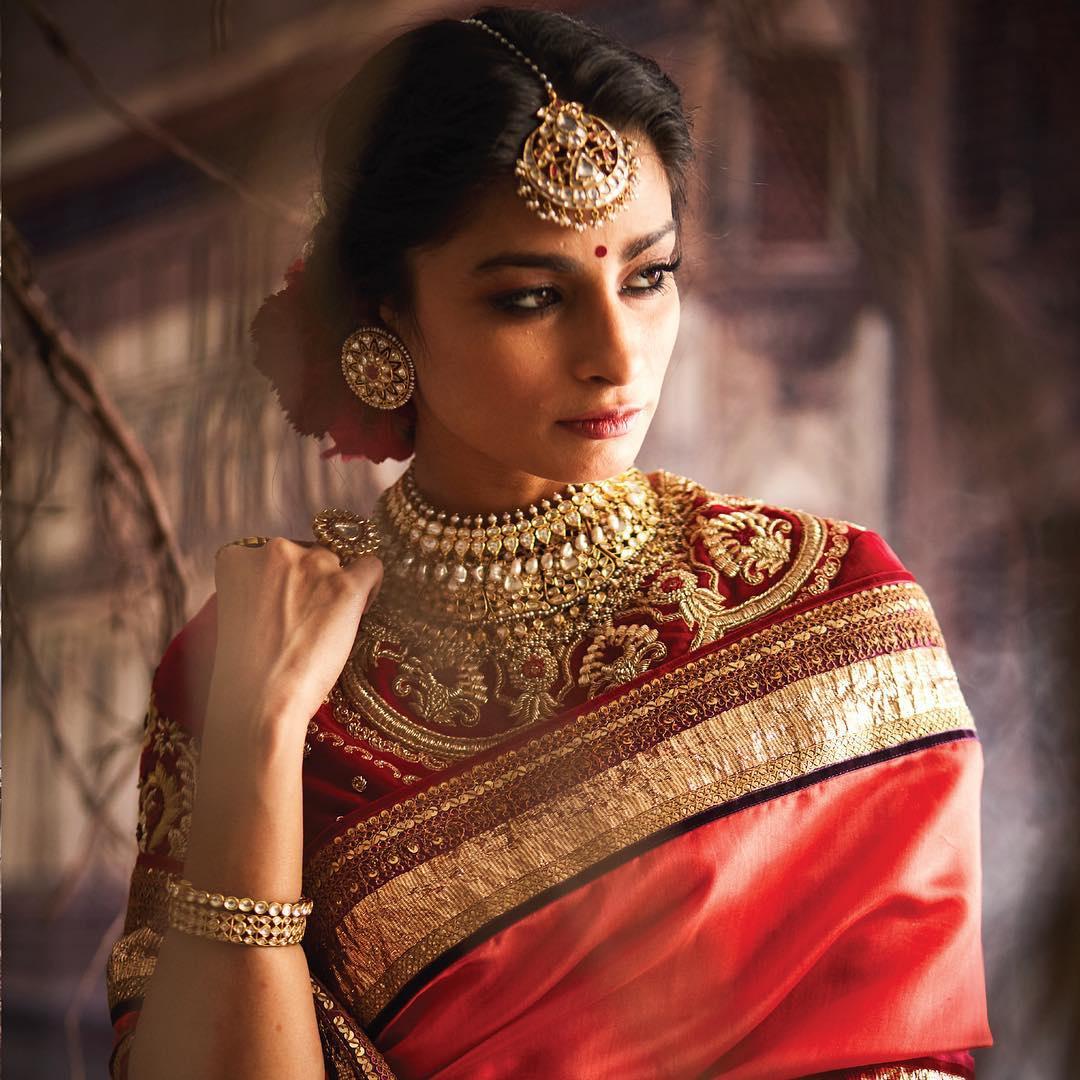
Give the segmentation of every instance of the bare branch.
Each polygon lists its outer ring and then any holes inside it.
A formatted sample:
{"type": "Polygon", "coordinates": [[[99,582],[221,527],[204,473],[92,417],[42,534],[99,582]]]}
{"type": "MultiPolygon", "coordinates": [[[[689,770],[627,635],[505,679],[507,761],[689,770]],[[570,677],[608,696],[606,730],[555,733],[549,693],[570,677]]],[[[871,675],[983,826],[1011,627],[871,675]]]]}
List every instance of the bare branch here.
{"type": "Polygon", "coordinates": [[[35,696],[45,722],[45,729],[57,760],[72,779],[82,802],[91,818],[100,818],[102,827],[115,838],[120,838],[121,834],[106,812],[102,796],[93,780],[85,773],[72,750],[64,739],[60,718],[60,710],[53,687],[40,665],[16,605],[9,605],[4,613],[9,631],[22,648],[25,664],[24,670],[29,689],[35,696]]]}
{"type": "Polygon", "coordinates": [[[150,544],[161,563],[165,634],[185,615],[190,575],[155,470],[142,445],[104,389],[92,365],[55,314],[48,299],[34,279],[26,249],[13,225],[3,220],[3,282],[27,322],[46,373],[63,400],[70,402],[88,419],[110,457],[114,459],[119,476],[126,480],[138,502],[144,505],[151,529],[150,544]]]}
{"type": "Polygon", "coordinates": [[[274,197],[254,192],[235,177],[153,121],[134,112],[125,105],[104,86],[86,60],[76,49],[56,21],[33,0],[22,0],[23,6],[39,28],[48,46],[60,59],[71,67],[97,102],[130,129],[152,140],[217,183],[226,187],[243,200],[268,215],[301,227],[307,224],[302,214],[274,197]]]}

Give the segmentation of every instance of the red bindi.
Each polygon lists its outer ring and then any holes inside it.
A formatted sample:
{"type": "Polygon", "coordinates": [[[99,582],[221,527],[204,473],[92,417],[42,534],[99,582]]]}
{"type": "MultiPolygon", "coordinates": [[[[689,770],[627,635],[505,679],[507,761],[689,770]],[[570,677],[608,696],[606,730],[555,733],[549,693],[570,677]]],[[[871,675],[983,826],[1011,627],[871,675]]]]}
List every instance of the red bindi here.
{"type": "Polygon", "coordinates": [[[607,248],[602,245],[598,245],[595,250],[595,255],[599,258],[603,258],[607,253],[607,248]]]}

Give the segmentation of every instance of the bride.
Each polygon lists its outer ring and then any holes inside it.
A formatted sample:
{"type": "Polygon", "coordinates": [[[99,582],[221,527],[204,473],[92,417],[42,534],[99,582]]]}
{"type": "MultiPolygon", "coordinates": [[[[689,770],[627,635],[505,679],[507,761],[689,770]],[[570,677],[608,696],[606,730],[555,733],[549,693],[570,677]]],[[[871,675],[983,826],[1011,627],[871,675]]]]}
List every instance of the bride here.
{"type": "Polygon", "coordinates": [[[366,63],[338,100],[325,134],[321,216],[303,258],[254,319],[257,360],[299,433],[329,437],[341,458],[414,458],[368,520],[336,507],[315,514],[312,541],[247,536],[218,551],[215,592],[169,645],[154,675],[141,765],[138,848],[124,933],[113,949],[107,978],[116,1037],[111,1074],[138,1080],[184,1077],[614,1078],[970,1077],[970,1048],[988,1044],[979,927],[979,745],[927,598],[880,536],[850,523],[706,490],[689,479],[633,467],[657,403],[679,325],[678,279],[692,144],[679,91],[655,65],[564,14],[488,8],[470,20],[437,20],[404,33],[366,63]]]}

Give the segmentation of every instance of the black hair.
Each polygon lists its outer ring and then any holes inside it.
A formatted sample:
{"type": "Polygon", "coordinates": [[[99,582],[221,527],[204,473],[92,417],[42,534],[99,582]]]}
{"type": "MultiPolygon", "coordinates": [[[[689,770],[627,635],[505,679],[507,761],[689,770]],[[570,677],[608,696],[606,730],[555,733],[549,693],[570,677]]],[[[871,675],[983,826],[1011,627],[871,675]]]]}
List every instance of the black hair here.
{"type": "MultiPolygon", "coordinates": [[[[395,38],[368,60],[336,98],[323,133],[321,192],[326,211],[313,232],[305,274],[329,330],[342,340],[362,319],[376,316],[379,302],[385,300],[408,313],[411,299],[405,253],[451,235],[490,179],[511,174],[524,140],[536,124],[536,110],[548,100],[542,83],[531,68],[485,30],[458,20],[441,19],[418,26],[395,38]]],[[[474,15],[510,40],[549,77],[561,99],[578,101],[621,131],[646,136],[656,148],[667,175],[677,225],[685,205],[693,148],[679,90],[656,64],[581,21],[561,13],[488,6],[474,15]]]]}

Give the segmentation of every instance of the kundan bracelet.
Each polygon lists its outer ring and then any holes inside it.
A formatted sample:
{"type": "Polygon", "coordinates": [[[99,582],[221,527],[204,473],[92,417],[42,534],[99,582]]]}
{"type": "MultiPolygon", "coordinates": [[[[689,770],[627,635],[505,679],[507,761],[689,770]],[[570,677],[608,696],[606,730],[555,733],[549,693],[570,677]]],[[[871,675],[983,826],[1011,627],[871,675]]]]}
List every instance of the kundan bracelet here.
{"type": "Polygon", "coordinates": [[[300,943],[306,928],[306,919],[313,909],[312,900],[303,897],[291,902],[258,900],[195,889],[187,880],[173,877],[167,883],[169,926],[186,933],[239,944],[266,946],[280,946],[300,943]]]}

